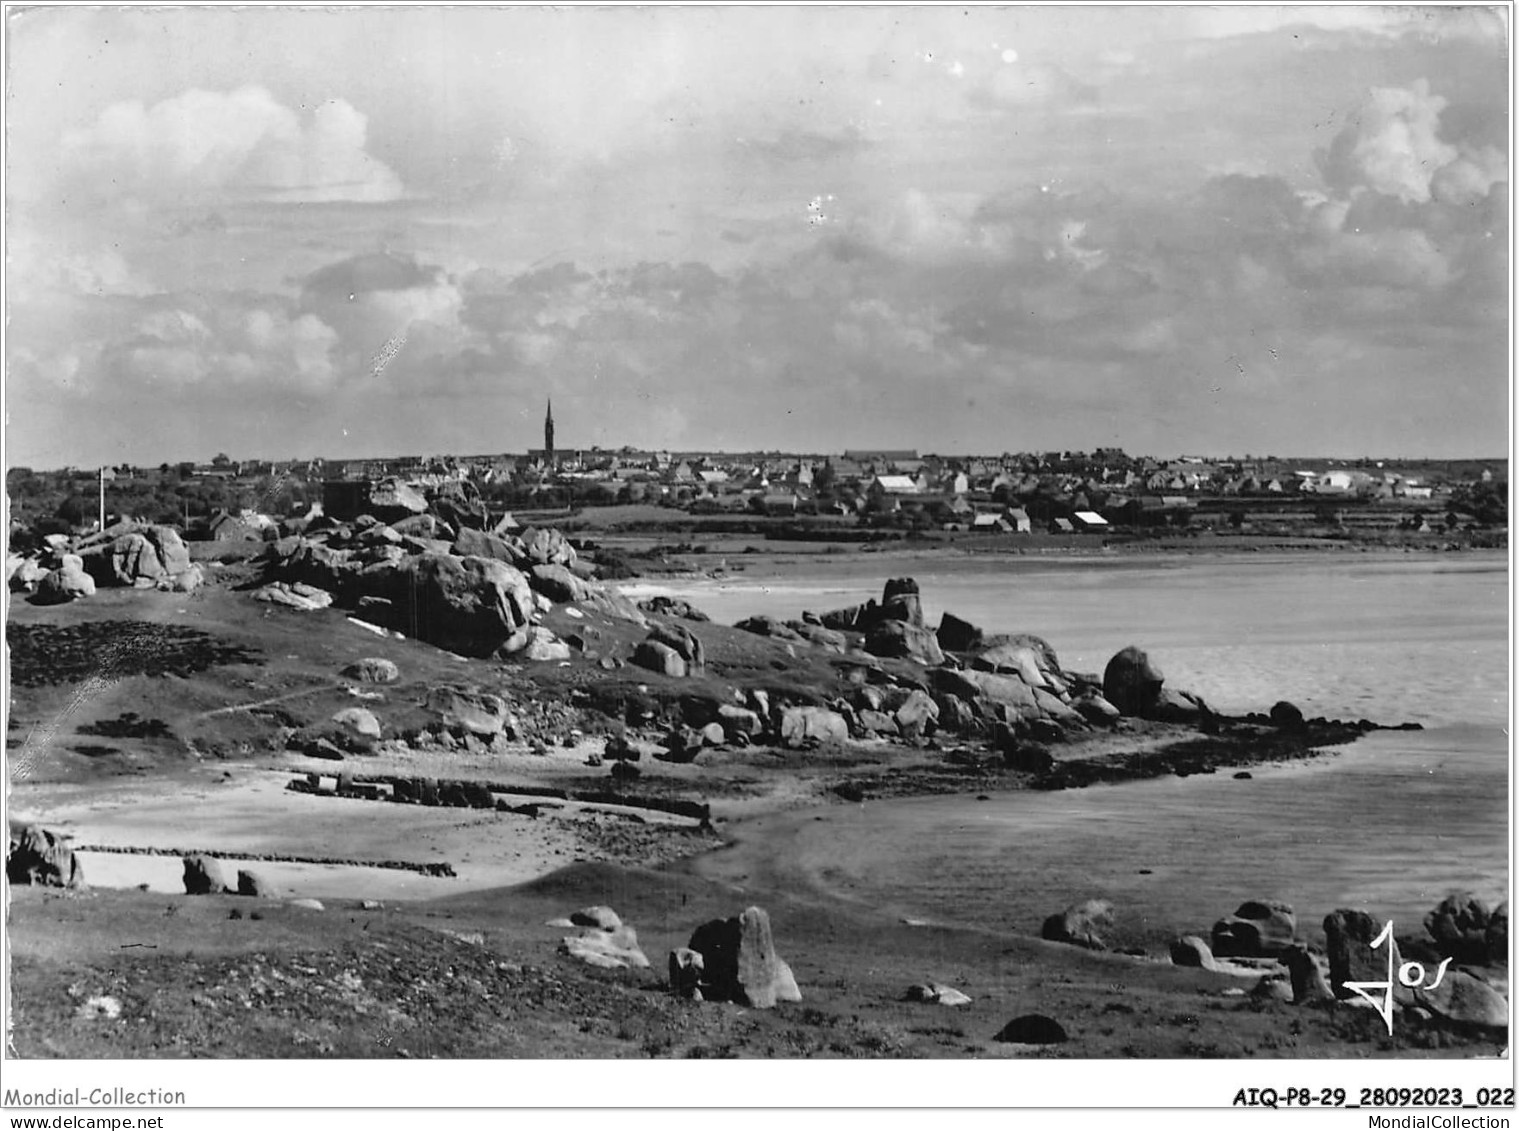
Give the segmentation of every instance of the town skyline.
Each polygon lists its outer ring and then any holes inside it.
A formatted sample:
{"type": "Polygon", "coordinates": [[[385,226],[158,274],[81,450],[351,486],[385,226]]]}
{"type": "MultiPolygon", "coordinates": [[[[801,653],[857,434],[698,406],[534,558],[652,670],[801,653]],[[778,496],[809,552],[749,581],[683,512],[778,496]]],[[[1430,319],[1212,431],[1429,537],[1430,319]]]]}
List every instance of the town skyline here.
{"type": "Polygon", "coordinates": [[[40,467],[147,464],[235,451],[361,459],[393,453],[531,451],[551,396],[564,448],[822,453],[867,445],[959,453],[1115,449],[1156,453],[1308,450],[1323,458],[1475,458],[1509,448],[1507,26],[1498,8],[1346,5],[1233,8],[441,9],[33,9],[9,12],[6,464],[40,467]]]}

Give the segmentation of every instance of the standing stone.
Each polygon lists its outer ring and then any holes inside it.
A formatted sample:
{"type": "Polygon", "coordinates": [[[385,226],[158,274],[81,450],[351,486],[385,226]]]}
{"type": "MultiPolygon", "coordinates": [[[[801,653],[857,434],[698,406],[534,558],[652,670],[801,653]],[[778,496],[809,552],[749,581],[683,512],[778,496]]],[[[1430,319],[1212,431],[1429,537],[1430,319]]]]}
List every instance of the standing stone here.
{"type": "Polygon", "coordinates": [[[885,584],[882,602],[877,614],[881,619],[901,621],[921,630],[924,625],[918,582],[911,578],[888,579],[885,584]]]}
{"type": "Polygon", "coordinates": [[[690,939],[690,948],[702,956],[704,974],[703,991],[709,999],[732,1001],[758,1008],[772,1008],[779,1000],[800,1001],[801,996],[789,967],[776,955],[768,916],[762,908],[750,907],[739,916],[724,920],[713,920],[697,928],[690,939]]]}
{"type": "Polygon", "coordinates": [[[1295,1005],[1316,1001],[1333,1000],[1331,989],[1318,962],[1305,945],[1299,943],[1286,948],[1281,955],[1281,961],[1288,967],[1295,1005]]]}
{"type": "Polygon", "coordinates": [[[1391,937],[1375,950],[1371,945],[1385,925],[1376,921],[1367,912],[1350,909],[1337,909],[1326,916],[1323,923],[1329,967],[1331,991],[1335,997],[1343,1000],[1355,997],[1354,992],[1345,988],[1345,982],[1373,982],[1387,980],[1389,946],[1392,950],[1394,977],[1398,966],[1396,945],[1391,937]]]}
{"type": "Polygon", "coordinates": [[[183,883],[187,895],[220,894],[228,890],[219,862],[213,858],[198,854],[182,858],[183,868],[183,883]]]}

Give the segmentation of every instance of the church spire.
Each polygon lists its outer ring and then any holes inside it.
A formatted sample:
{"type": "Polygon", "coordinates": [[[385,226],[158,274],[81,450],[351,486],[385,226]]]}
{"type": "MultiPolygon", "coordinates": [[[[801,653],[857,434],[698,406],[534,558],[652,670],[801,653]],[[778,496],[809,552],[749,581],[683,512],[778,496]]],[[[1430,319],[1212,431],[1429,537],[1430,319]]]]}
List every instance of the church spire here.
{"type": "Polygon", "coordinates": [[[555,463],[554,421],[552,414],[552,402],[550,397],[547,403],[547,409],[544,427],[544,437],[545,463],[551,466],[555,463]]]}

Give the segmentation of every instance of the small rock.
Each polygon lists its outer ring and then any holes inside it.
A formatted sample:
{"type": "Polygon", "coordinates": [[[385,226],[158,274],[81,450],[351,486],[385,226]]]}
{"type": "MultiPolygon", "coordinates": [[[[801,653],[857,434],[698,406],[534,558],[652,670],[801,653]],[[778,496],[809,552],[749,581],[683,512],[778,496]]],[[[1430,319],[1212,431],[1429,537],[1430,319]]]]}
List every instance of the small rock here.
{"type": "Polygon", "coordinates": [[[972,999],[962,992],[950,986],[934,983],[909,986],[904,1000],[949,1006],[958,1006],[972,1003],[972,999]]]}
{"type": "Polygon", "coordinates": [[[87,1020],[113,1020],[120,1017],[122,1010],[121,1002],[115,996],[102,995],[89,998],[77,1007],[75,1016],[87,1020]]]}

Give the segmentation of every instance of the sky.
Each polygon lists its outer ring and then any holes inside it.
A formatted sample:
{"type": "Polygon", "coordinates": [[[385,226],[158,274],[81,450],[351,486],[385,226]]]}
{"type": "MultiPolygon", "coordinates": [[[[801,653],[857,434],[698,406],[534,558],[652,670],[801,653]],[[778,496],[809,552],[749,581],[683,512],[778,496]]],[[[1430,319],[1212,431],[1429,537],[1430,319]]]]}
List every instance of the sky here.
{"type": "Polygon", "coordinates": [[[545,402],[552,397],[559,446],[834,452],[876,446],[950,454],[1112,447],[1153,455],[1495,456],[1508,451],[1509,86],[1507,9],[1477,6],[974,7],[10,9],[7,13],[5,463],[42,468],[197,459],[517,452],[540,445],[545,402]]]}

